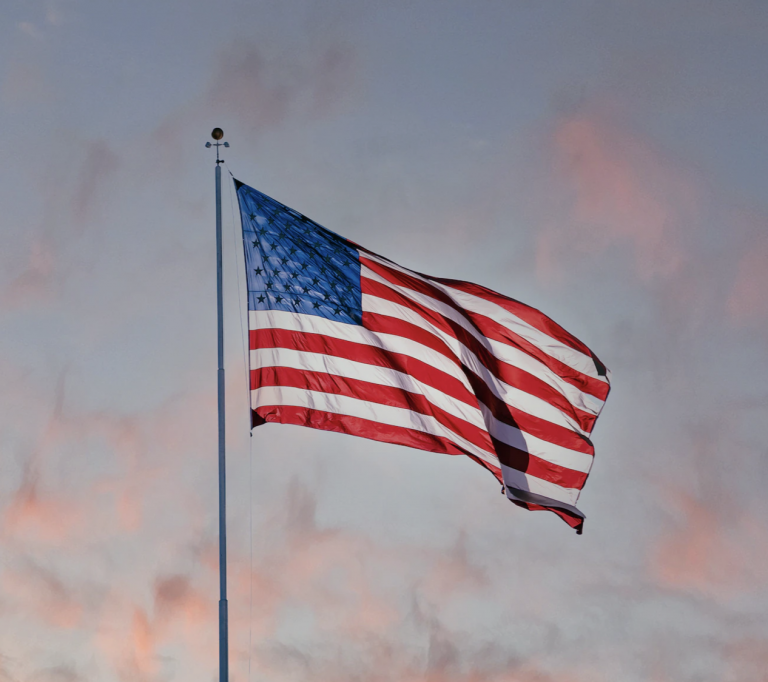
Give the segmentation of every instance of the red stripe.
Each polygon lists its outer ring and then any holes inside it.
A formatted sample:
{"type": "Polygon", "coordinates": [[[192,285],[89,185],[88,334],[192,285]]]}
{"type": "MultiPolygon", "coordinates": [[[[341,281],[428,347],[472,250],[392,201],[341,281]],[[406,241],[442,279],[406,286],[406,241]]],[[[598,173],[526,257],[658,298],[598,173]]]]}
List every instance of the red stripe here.
{"type": "MultiPolygon", "coordinates": [[[[456,339],[474,353],[483,366],[494,376],[508,384],[550,403],[562,412],[576,420],[581,429],[591,433],[597,415],[575,407],[563,394],[546,382],[520,368],[499,359],[473,335],[457,322],[425,307],[383,284],[363,277],[361,283],[363,293],[394,302],[412,310],[441,330],[456,339]]],[[[407,326],[400,335],[417,340],[432,336],[434,340],[424,344],[453,359],[457,359],[454,353],[443,341],[425,330],[411,323],[407,326]],[[419,339],[412,337],[416,329],[420,330],[419,339]]],[[[383,333],[397,333],[388,329],[389,322],[399,318],[368,312],[363,312],[363,326],[369,329],[368,322],[374,315],[381,319],[372,331],[379,331],[383,333]]]]}
{"type": "MultiPolygon", "coordinates": [[[[501,421],[546,441],[561,445],[566,448],[593,455],[594,449],[590,441],[577,432],[569,428],[529,414],[509,405],[493,393],[484,379],[476,374],[456,357],[437,337],[418,326],[390,317],[373,313],[365,312],[363,316],[363,325],[367,328],[371,327],[376,331],[387,329],[391,320],[394,328],[398,322],[398,335],[405,337],[436,349],[439,344],[443,345],[448,352],[447,356],[458,365],[470,384],[476,397],[487,406],[494,416],[501,421]]],[[[592,420],[588,422],[589,428],[583,429],[589,432],[594,425],[595,415],[589,415],[592,420]]]]}
{"type": "Polygon", "coordinates": [[[474,391],[469,391],[458,379],[424,362],[403,354],[387,351],[374,346],[334,338],[318,334],[270,328],[250,331],[250,348],[289,348],[302,351],[341,357],[371,365],[386,367],[406,374],[478,409],[478,399],[483,402],[498,420],[546,441],[580,452],[593,455],[594,449],[590,441],[574,431],[541,418],[530,415],[506,404],[491,391],[483,380],[465,366],[460,367],[474,391]]]}
{"type": "Polygon", "coordinates": [[[337,432],[383,442],[397,444],[431,452],[454,455],[467,455],[493,473],[499,482],[503,483],[500,469],[464,451],[448,439],[412,429],[385,424],[361,418],[318,410],[294,406],[277,405],[275,406],[261,406],[252,411],[256,414],[253,420],[254,426],[267,422],[284,423],[337,432]]]}
{"type": "Polygon", "coordinates": [[[411,376],[415,379],[439,390],[454,398],[475,408],[480,408],[476,398],[460,380],[422,361],[403,354],[392,352],[370,345],[335,338],[319,334],[272,328],[249,331],[251,349],[264,348],[286,348],[344,358],[371,365],[389,368],[411,376]]]}
{"type": "MultiPolygon", "coordinates": [[[[410,429],[383,424],[365,419],[294,406],[261,406],[253,411],[252,423],[254,427],[268,422],[290,424],[328,431],[332,431],[383,442],[406,446],[427,451],[452,455],[467,454],[457,450],[455,445],[446,439],[410,429]]],[[[583,523],[583,519],[556,507],[545,507],[512,500],[517,506],[532,510],[548,510],[554,512],[580,533],[583,523]]],[[[492,473],[498,482],[503,484],[501,470],[471,455],[470,457],[492,473]]]]}
{"type": "Polygon", "coordinates": [[[536,511],[540,510],[553,512],[561,518],[570,526],[576,530],[577,534],[582,534],[583,528],[584,518],[566,510],[561,509],[557,507],[548,507],[524,502],[517,500],[511,500],[513,503],[522,508],[531,511],[536,511]]]}
{"type": "MultiPolygon", "coordinates": [[[[421,327],[402,320],[374,313],[363,312],[363,326],[373,331],[384,333],[397,330],[397,335],[420,343],[440,352],[458,365],[472,387],[476,398],[486,405],[495,417],[504,423],[514,426],[544,440],[571,449],[593,455],[594,449],[590,441],[577,432],[569,428],[529,414],[510,406],[493,393],[483,378],[474,373],[470,368],[462,364],[459,358],[437,337],[421,327]]],[[[584,419],[582,428],[589,433],[593,427],[596,416],[578,411],[584,417],[588,416],[591,420],[584,419]]]]}
{"type": "Polygon", "coordinates": [[[506,404],[490,390],[484,380],[462,364],[461,369],[473,390],[469,391],[458,379],[424,362],[403,354],[387,351],[376,347],[317,334],[270,328],[250,331],[250,348],[285,348],[345,358],[371,365],[386,367],[412,376],[416,379],[478,409],[478,398],[498,420],[546,441],[577,451],[593,455],[594,449],[590,441],[575,431],[521,411],[506,404]]]}
{"type": "MultiPolygon", "coordinates": [[[[607,396],[609,388],[607,383],[578,371],[565,363],[549,355],[532,343],[491,318],[464,309],[442,291],[422,280],[361,256],[361,262],[382,277],[393,284],[407,288],[439,301],[450,307],[464,317],[483,336],[517,348],[539,361],[564,380],[583,391],[604,401],[607,396]]],[[[366,286],[373,281],[363,277],[360,284],[366,286]]],[[[419,306],[419,312],[425,310],[425,306],[419,306]]],[[[427,314],[435,314],[432,310],[427,314]]],[[[363,293],[368,293],[364,287],[363,293]]]]}
{"type": "Polygon", "coordinates": [[[588,474],[570,469],[545,460],[501,441],[491,435],[492,441],[499,461],[509,467],[550,482],[565,488],[571,488],[581,490],[586,482],[588,474]]]}
{"type": "Polygon", "coordinates": [[[592,356],[591,350],[582,342],[537,309],[505,296],[487,288],[473,283],[457,280],[432,277],[431,279],[450,287],[470,294],[496,304],[510,312],[529,325],[568,346],[588,356],[592,356]]]}
{"type": "Polygon", "coordinates": [[[489,434],[481,428],[451,414],[430,402],[424,395],[410,392],[399,388],[331,374],[285,367],[267,367],[251,370],[251,390],[266,386],[289,386],[311,391],[347,396],[363,401],[400,408],[434,417],[439,423],[491,455],[494,451],[489,434]]]}
{"type": "MultiPolygon", "coordinates": [[[[588,475],[552,463],[493,438],[483,429],[451,414],[430,402],[425,396],[409,392],[402,389],[324,373],[284,367],[268,367],[251,370],[251,389],[266,386],[289,386],[307,390],[347,396],[368,402],[391,406],[431,416],[439,423],[478,447],[490,453],[495,453],[501,462],[510,467],[564,487],[581,489],[588,475]]],[[[457,444],[464,454],[471,454],[457,444]]]]}
{"type": "Polygon", "coordinates": [[[511,407],[496,396],[482,379],[465,367],[464,372],[478,400],[485,405],[498,420],[542,440],[573,450],[594,456],[594,447],[589,439],[575,431],[521,411],[511,407]]]}
{"type": "Polygon", "coordinates": [[[491,318],[478,313],[467,311],[476,327],[486,337],[513,347],[517,348],[538,360],[563,380],[582,391],[595,397],[604,402],[611,387],[605,382],[578,371],[569,365],[549,355],[527,340],[491,318]]]}
{"type": "MultiPolygon", "coordinates": [[[[454,353],[442,339],[420,326],[403,319],[363,310],[362,317],[362,326],[370,331],[404,337],[417,342],[439,353],[459,366],[461,365],[454,353]]],[[[362,280],[366,283],[370,280],[362,280]]]]}

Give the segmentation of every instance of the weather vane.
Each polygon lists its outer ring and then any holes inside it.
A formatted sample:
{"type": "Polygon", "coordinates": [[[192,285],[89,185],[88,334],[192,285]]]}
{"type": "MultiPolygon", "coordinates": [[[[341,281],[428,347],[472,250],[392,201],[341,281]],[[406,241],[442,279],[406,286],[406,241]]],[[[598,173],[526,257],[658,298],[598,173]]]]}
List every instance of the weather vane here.
{"type": "Polygon", "coordinates": [[[228,142],[219,142],[223,137],[223,130],[217,127],[212,130],[211,136],[217,142],[213,143],[209,142],[211,141],[205,143],[206,149],[214,146],[216,147],[217,157],[216,163],[218,167],[218,165],[224,162],[224,160],[219,158],[219,147],[223,147],[227,148],[230,146],[228,142]]]}

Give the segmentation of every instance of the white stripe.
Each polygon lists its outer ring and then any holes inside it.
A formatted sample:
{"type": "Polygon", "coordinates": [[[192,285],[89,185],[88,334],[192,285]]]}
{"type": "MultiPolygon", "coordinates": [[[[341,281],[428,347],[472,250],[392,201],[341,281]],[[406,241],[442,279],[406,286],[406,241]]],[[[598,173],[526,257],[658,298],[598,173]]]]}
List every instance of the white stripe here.
{"type": "Polygon", "coordinates": [[[564,396],[572,405],[581,410],[598,416],[605,402],[597,397],[581,390],[576,386],[562,379],[560,375],[532,356],[513,346],[485,337],[493,355],[500,360],[523,370],[536,377],[549,385],[564,396]]]}
{"type": "Polygon", "coordinates": [[[497,304],[424,277],[403,267],[369,253],[365,252],[362,256],[390,268],[404,273],[429,284],[446,294],[461,307],[490,318],[527,340],[550,356],[591,377],[605,382],[606,378],[598,375],[594,360],[589,356],[567,345],[536,328],[497,304]]]}
{"type": "MultiPolygon", "coordinates": [[[[474,393],[460,369],[446,358],[428,347],[400,336],[376,333],[355,325],[337,322],[313,315],[296,314],[287,311],[267,310],[263,311],[249,311],[249,325],[251,329],[274,328],[307,333],[315,333],[372,346],[413,357],[433,366],[460,380],[469,392],[474,393]]],[[[484,404],[478,401],[483,414],[486,430],[501,441],[551,463],[584,473],[589,473],[594,458],[589,453],[583,453],[546,441],[499,421],[484,404]]],[[[251,351],[251,368],[257,367],[254,351],[251,351]]],[[[449,411],[446,405],[435,403],[449,411]]],[[[454,400],[464,405],[462,401],[454,400]]]]}
{"type": "Polygon", "coordinates": [[[301,370],[319,372],[396,388],[422,395],[433,405],[489,433],[499,440],[548,462],[579,472],[589,473],[593,462],[593,456],[576,451],[542,440],[498,420],[484,404],[480,403],[481,410],[476,409],[429,385],[418,381],[411,376],[395,370],[328,355],[283,348],[264,348],[250,351],[250,368],[277,367],[287,367],[301,370]]]}
{"type": "Polygon", "coordinates": [[[592,357],[583,353],[537,329],[498,304],[470,293],[436,283],[432,283],[445,292],[460,306],[474,313],[478,313],[495,321],[525,339],[548,355],[584,374],[605,383],[606,378],[598,374],[596,364],[592,357]]]}
{"type": "Polygon", "coordinates": [[[334,356],[283,348],[264,348],[250,351],[250,368],[275,367],[286,367],[306,371],[318,372],[400,389],[404,391],[421,395],[438,408],[487,432],[481,411],[429,385],[422,383],[411,376],[393,369],[364,363],[334,356]]]}
{"type": "Polygon", "coordinates": [[[451,376],[461,382],[469,392],[474,393],[466,377],[456,363],[418,342],[396,335],[369,331],[362,326],[333,321],[314,315],[299,314],[286,311],[271,310],[249,311],[249,329],[268,329],[272,328],[298,332],[320,334],[334,338],[376,347],[390,352],[403,354],[422,361],[451,376]]]}
{"type": "Polygon", "coordinates": [[[563,502],[569,505],[575,505],[578,500],[580,491],[578,489],[564,488],[548,481],[543,480],[507,466],[501,465],[503,479],[506,486],[516,488],[549,498],[556,501],[563,502]]]}
{"type": "MultiPolygon", "coordinates": [[[[429,325],[429,331],[438,336],[449,346],[456,356],[488,385],[497,397],[509,405],[524,412],[577,432],[583,435],[588,435],[587,431],[583,430],[576,419],[549,402],[502,381],[486,368],[473,352],[451,335],[442,331],[424,318],[420,318],[429,325]]],[[[366,267],[365,277],[377,280],[418,304],[448,318],[452,319],[477,337],[477,331],[471,329],[471,324],[456,311],[444,304],[424,295],[388,282],[366,267]]],[[[400,312],[395,316],[414,322],[416,317],[421,317],[416,311],[369,294],[362,294],[362,309],[372,312],[397,308],[400,312]]],[[[481,335],[478,340],[482,343],[488,341],[481,335]]]]}
{"type": "Polygon", "coordinates": [[[261,406],[283,405],[300,407],[360,418],[393,426],[411,429],[425,433],[446,438],[459,445],[472,454],[496,467],[500,465],[495,454],[482,449],[456,434],[433,417],[401,408],[373,403],[346,396],[283,386],[266,386],[251,391],[251,404],[254,409],[261,406]]]}
{"type": "Polygon", "coordinates": [[[512,486],[570,504],[574,504],[578,498],[579,490],[564,488],[555,484],[501,465],[493,455],[456,436],[432,417],[400,408],[369,403],[349,397],[283,386],[279,387],[270,386],[252,390],[252,407],[285,405],[317,410],[364,419],[403,428],[411,429],[433,435],[446,437],[462,445],[465,449],[484,461],[496,467],[502,467],[505,482],[512,486]]]}
{"type": "Polygon", "coordinates": [[[551,442],[543,440],[515,427],[498,420],[482,402],[480,402],[487,428],[492,436],[504,443],[535,456],[540,459],[562,467],[583,473],[589,473],[595,459],[591,454],[579,452],[551,442]]]}
{"type": "MultiPolygon", "coordinates": [[[[565,397],[568,402],[580,409],[595,415],[599,414],[604,402],[598,398],[565,381],[562,377],[538,359],[513,346],[485,337],[473,326],[447,306],[443,306],[438,310],[434,305],[435,299],[427,297],[429,303],[424,306],[443,316],[446,308],[451,311],[449,317],[457,322],[495,357],[500,360],[523,370],[545,382],[565,397]]],[[[432,324],[410,309],[385,299],[378,299],[376,310],[365,308],[365,297],[373,294],[363,294],[363,305],[364,309],[405,319],[433,333],[434,329],[432,324]],[[387,308],[398,312],[394,313],[387,312],[387,308]]],[[[416,301],[421,306],[424,302],[412,298],[410,289],[398,287],[363,265],[361,269],[362,276],[378,282],[396,291],[400,289],[401,294],[416,301]]]]}
{"type": "MultiPolygon", "coordinates": [[[[513,366],[517,367],[542,380],[566,398],[569,403],[580,409],[595,415],[599,414],[605,401],[582,391],[575,386],[565,381],[555,372],[535,358],[520,350],[485,337],[462,318],[456,322],[465,329],[496,358],[513,366]]],[[[453,336],[444,332],[410,308],[372,294],[364,293],[362,297],[362,306],[365,311],[404,319],[446,340],[451,348],[458,342],[453,336]]],[[[398,291],[398,286],[384,280],[367,268],[373,279],[393,290],[398,291]]],[[[426,307],[441,315],[444,313],[429,304],[426,307]]],[[[404,296],[411,298],[410,290],[399,291],[404,296]]],[[[420,305],[424,303],[411,299],[420,305]]]]}

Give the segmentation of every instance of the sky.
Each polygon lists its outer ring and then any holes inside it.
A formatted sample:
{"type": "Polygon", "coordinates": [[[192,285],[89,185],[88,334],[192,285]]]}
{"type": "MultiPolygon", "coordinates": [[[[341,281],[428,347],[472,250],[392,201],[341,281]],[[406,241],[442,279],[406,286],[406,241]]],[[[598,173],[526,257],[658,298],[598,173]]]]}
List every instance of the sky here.
{"type": "Polygon", "coordinates": [[[230,625],[230,666],[232,682],[354,682],[765,682],[768,678],[768,145],[764,130],[768,98],[768,4],[754,0],[471,1],[235,0],[3,0],[0,27],[0,206],[0,682],[207,682],[217,679],[216,315],[213,156],[204,146],[214,125],[226,131],[226,172],[347,237],[414,270],[482,284],[539,308],[587,344],[612,371],[612,392],[595,429],[596,462],[578,505],[588,518],[580,537],[553,515],[510,505],[488,473],[469,460],[273,423],[250,432],[244,361],[242,260],[232,185],[224,186],[230,625]]]}

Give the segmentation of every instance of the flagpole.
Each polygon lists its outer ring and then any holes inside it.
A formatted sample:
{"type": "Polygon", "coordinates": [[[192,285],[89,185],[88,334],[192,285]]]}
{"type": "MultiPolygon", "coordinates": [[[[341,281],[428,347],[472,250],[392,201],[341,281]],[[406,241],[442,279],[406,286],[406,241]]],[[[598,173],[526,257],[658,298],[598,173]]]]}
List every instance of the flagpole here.
{"type": "Polygon", "coordinates": [[[216,146],[217,155],[215,173],[217,276],[218,357],[218,471],[219,493],[219,562],[220,584],[219,617],[219,682],[228,682],[228,618],[226,536],[226,481],[225,458],[225,392],[223,302],[222,236],[221,189],[221,164],[224,160],[219,158],[219,150],[220,146],[229,147],[227,142],[220,142],[224,132],[219,128],[215,128],[211,134],[216,143],[207,142],[206,147],[216,146]]]}

